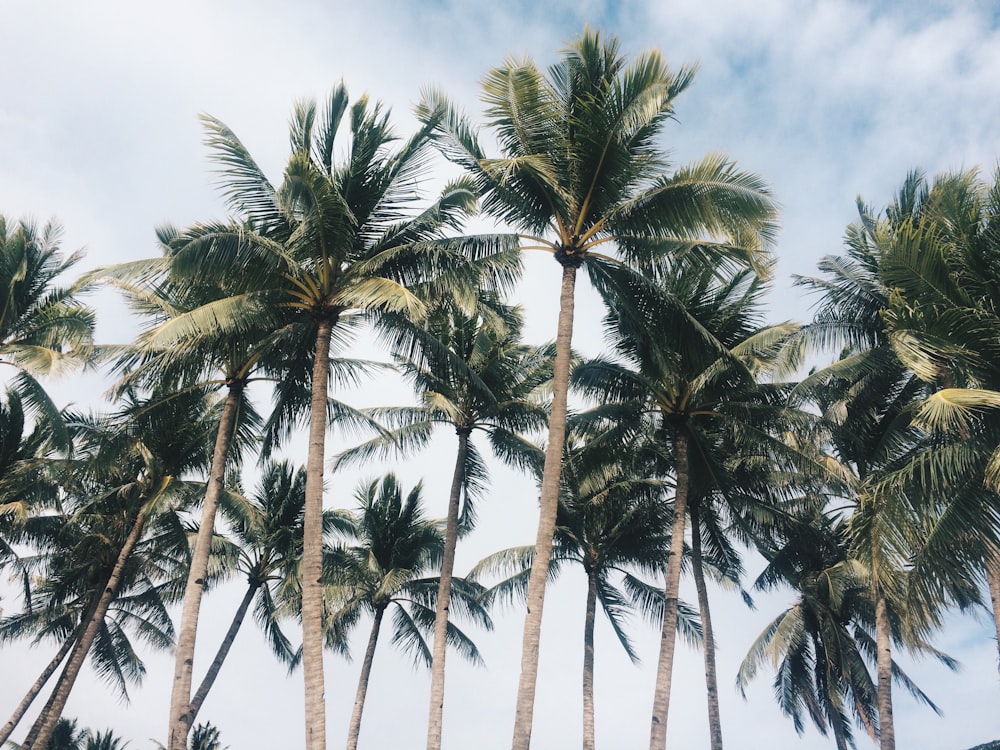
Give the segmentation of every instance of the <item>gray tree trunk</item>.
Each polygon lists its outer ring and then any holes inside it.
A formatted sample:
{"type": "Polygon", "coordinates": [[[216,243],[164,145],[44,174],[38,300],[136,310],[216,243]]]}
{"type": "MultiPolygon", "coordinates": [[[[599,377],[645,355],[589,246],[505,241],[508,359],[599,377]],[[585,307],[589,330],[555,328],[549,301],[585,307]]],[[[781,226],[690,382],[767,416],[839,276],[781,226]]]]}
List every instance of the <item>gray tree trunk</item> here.
{"type": "Polygon", "coordinates": [[[886,601],[880,589],[876,587],[875,594],[876,637],[877,655],[877,681],[879,720],[879,736],[880,750],[895,750],[892,696],[892,673],[891,634],[886,601]]]}
{"type": "Polygon", "coordinates": [[[303,528],[302,587],[303,666],[305,695],[305,750],[326,750],[326,717],[323,657],[324,637],[323,626],[322,551],[323,539],[322,519],[323,505],[323,479],[325,458],[330,342],[333,325],[329,319],[321,318],[318,324],[315,357],[312,378],[306,488],[303,528]]]}
{"type": "Polygon", "coordinates": [[[201,600],[205,587],[215,520],[219,499],[224,488],[226,463],[243,389],[242,381],[233,381],[229,387],[217,433],[199,528],[186,584],[175,655],[175,664],[168,730],[168,750],[187,750],[187,737],[194,719],[188,709],[191,696],[194,657],[201,600]]]}
{"type": "Polygon", "coordinates": [[[374,620],[361,671],[348,732],[347,745],[347,750],[356,750],[358,742],[363,711],[375,651],[381,622],[385,609],[381,607],[375,610],[374,620]]]}
{"type": "Polygon", "coordinates": [[[206,698],[214,683],[244,621],[247,611],[260,585],[250,584],[236,612],[228,630],[207,672],[186,711],[186,722],[188,727],[193,726],[199,712],[206,698]]]}
{"type": "Polygon", "coordinates": [[[553,397],[541,488],[539,520],[526,600],[527,608],[523,631],[521,667],[515,711],[512,750],[529,750],[537,676],[542,615],[545,587],[551,555],[557,509],[563,447],[565,442],[567,404],[574,309],[574,292],[577,267],[571,264],[563,266],[553,383],[553,397]]]}
{"type": "Polygon", "coordinates": [[[447,637],[447,628],[449,617],[450,597],[457,544],[459,507],[464,479],[464,467],[467,456],[470,434],[468,427],[457,428],[459,444],[447,512],[443,555],[435,617],[432,658],[432,668],[427,743],[427,750],[440,750],[443,730],[443,706],[445,687],[445,672],[447,637]]]}
{"type": "Polygon", "coordinates": [[[698,597],[700,617],[703,634],[703,653],[704,657],[711,750],[723,750],[722,738],[714,637],[703,567],[699,507],[698,500],[690,503],[692,546],[692,570],[698,597]]]}
{"type": "Polygon", "coordinates": [[[651,721],[650,750],[664,750],[666,746],[666,735],[677,624],[678,597],[686,519],[686,510],[689,488],[689,467],[687,435],[681,429],[677,429],[675,439],[675,455],[677,475],[671,543],[665,585],[665,599],[658,664],[651,721]]]}
{"type": "Polygon", "coordinates": [[[594,634],[596,614],[597,592],[597,576],[596,571],[587,569],[588,584],[585,615],[584,638],[583,683],[583,750],[595,750],[594,664],[594,634]]]}

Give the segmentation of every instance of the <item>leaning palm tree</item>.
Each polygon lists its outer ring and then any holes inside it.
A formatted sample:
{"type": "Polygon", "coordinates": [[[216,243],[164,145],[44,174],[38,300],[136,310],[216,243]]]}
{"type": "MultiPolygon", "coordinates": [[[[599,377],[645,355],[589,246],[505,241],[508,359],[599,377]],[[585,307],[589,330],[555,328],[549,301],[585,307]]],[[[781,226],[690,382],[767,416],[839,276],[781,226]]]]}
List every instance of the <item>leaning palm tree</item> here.
{"type": "MultiPolygon", "coordinates": [[[[718,264],[758,264],[774,232],[775,207],[762,181],[717,154],[671,173],[659,140],[664,125],[673,117],[675,98],[691,84],[694,68],[670,69],[657,51],[647,52],[629,63],[621,53],[618,40],[588,30],[565,49],[559,61],[544,75],[530,59],[509,61],[487,73],[483,86],[487,122],[502,152],[498,158],[489,158],[476,140],[474,128],[450,108],[437,129],[444,153],[474,176],[486,211],[521,232],[528,248],[549,251],[562,268],[553,396],[533,572],[527,603],[513,745],[514,750],[527,750],[530,740],[545,582],[557,510],[559,479],[564,440],[576,273],[584,265],[600,289],[607,285],[603,277],[617,266],[653,269],[685,257],[705,259],[718,264]]],[[[444,97],[428,92],[422,109],[436,119],[444,97]]]]}
{"type": "Polygon", "coordinates": [[[667,612],[663,620],[650,743],[663,742],[660,726],[667,720],[676,632],[676,610],[687,516],[691,516],[692,564],[705,638],[704,656],[712,748],[722,747],[713,635],[702,561],[708,549],[730,576],[739,574],[739,557],[727,536],[735,535],[746,542],[753,527],[779,511],[781,482],[771,481],[776,470],[790,471],[809,460],[781,437],[802,416],[785,406],[787,386],[762,381],[795,363],[797,325],[789,323],[761,327],[758,304],[764,287],[761,280],[744,271],[721,281],[711,269],[681,268],[663,277],[661,286],[641,282],[618,287],[607,325],[618,358],[586,361],[573,372],[576,385],[600,405],[585,415],[596,426],[607,424],[606,443],[645,436],[660,454],[659,472],[674,475],[675,486],[670,550],[664,585],[667,612]]]}
{"type": "Polygon", "coordinates": [[[443,238],[475,207],[475,195],[467,179],[450,183],[430,206],[418,211],[417,183],[428,167],[428,149],[435,119],[397,147],[386,110],[363,97],[349,107],[347,89],[341,84],[320,109],[311,101],[296,106],[291,122],[291,153],[281,185],[274,187],[233,132],[219,120],[205,117],[209,143],[220,166],[221,187],[236,218],[235,222],[195,226],[180,237],[171,270],[183,278],[240,280],[244,287],[232,289],[232,296],[202,307],[159,332],[160,345],[193,332],[230,334],[252,326],[278,325],[291,312],[309,331],[304,357],[296,356],[277,387],[278,397],[289,404],[271,425],[273,435],[287,431],[301,415],[308,414],[307,489],[303,567],[303,654],[307,750],[323,750],[326,744],[323,690],[322,497],[331,343],[344,333],[344,324],[356,311],[371,315],[394,311],[418,319],[425,311],[417,291],[427,283],[469,302],[483,276],[482,262],[492,267],[494,282],[509,282],[517,272],[516,255],[497,253],[504,243],[443,238]],[[334,145],[346,119],[347,157],[338,163],[334,145]]]}
{"type": "Polygon", "coordinates": [[[376,408],[369,412],[372,417],[394,428],[339,456],[338,463],[358,461],[391,451],[408,451],[424,445],[437,425],[454,429],[458,440],[454,472],[447,508],[442,565],[435,618],[427,750],[439,750],[441,743],[445,678],[446,638],[451,585],[459,533],[472,529],[475,516],[474,501],[480,496],[489,476],[472,436],[478,432],[486,432],[495,454],[509,461],[522,462],[538,451],[519,435],[543,427],[547,416],[541,392],[551,379],[552,347],[533,347],[521,343],[522,318],[520,310],[503,304],[484,292],[472,316],[445,302],[433,309],[421,326],[406,326],[395,320],[386,330],[399,370],[414,386],[423,403],[411,408],[376,408]]]}
{"type": "Polygon", "coordinates": [[[48,704],[37,720],[25,744],[32,750],[44,748],[111,605],[120,592],[133,554],[153,522],[163,511],[185,507],[203,486],[180,479],[185,472],[205,468],[212,418],[199,394],[192,394],[187,398],[178,398],[152,405],[135,400],[111,419],[80,418],[73,425],[80,434],[78,451],[71,466],[73,485],[70,489],[78,499],[75,514],[82,517],[95,516],[110,527],[106,532],[115,549],[112,566],[101,586],[99,598],[87,612],[86,624],[76,640],[48,704]]]}
{"type": "Polygon", "coordinates": [[[17,371],[13,386],[26,406],[52,425],[54,444],[63,449],[68,448],[68,437],[57,408],[35,378],[40,375],[55,375],[66,372],[91,358],[93,351],[94,312],[77,299],[83,288],[77,286],[63,287],[55,286],[55,280],[82,259],[80,251],[63,259],[59,249],[60,227],[54,222],[47,223],[41,230],[32,222],[10,223],[0,214],[0,365],[13,366],[17,371]]]}
{"type": "MultiPolygon", "coordinates": [[[[356,750],[371,669],[383,617],[392,608],[394,624],[393,642],[413,653],[415,660],[430,665],[431,653],[423,635],[434,626],[435,601],[439,587],[438,578],[422,577],[440,564],[444,542],[439,525],[425,519],[421,503],[421,485],[415,486],[405,497],[394,476],[390,473],[380,480],[361,485],[356,496],[361,509],[349,517],[351,529],[346,530],[346,540],[351,543],[334,551],[327,581],[338,592],[341,604],[330,620],[330,630],[342,637],[366,611],[372,614],[373,622],[363,661],[347,739],[347,750],[356,750]]],[[[493,626],[480,600],[482,587],[456,578],[453,582],[450,613],[461,613],[487,629],[493,626]]],[[[476,663],[483,662],[471,639],[450,622],[445,637],[462,655],[476,663]]]]}

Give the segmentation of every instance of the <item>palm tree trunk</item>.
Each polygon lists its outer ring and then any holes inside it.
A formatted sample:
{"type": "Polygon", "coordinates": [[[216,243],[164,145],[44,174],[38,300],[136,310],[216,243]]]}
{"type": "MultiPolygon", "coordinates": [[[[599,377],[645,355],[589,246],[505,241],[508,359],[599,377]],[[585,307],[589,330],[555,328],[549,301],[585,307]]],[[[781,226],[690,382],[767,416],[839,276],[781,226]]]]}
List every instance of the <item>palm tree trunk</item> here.
{"type": "Polygon", "coordinates": [[[876,585],[875,594],[875,618],[876,630],[879,727],[880,750],[895,750],[895,745],[891,688],[892,668],[890,629],[886,601],[880,589],[876,585]]]}
{"type": "Polygon", "coordinates": [[[457,430],[459,444],[447,512],[442,563],[435,616],[433,643],[431,684],[427,742],[427,750],[440,750],[443,730],[443,706],[445,682],[445,667],[450,598],[458,533],[458,516],[470,435],[470,428],[460,426],[457,430]]]}
{"type": "Polygon", "coordinates": [[[711,750],[722,750],[721,724],[715,653],[714,632],[712,627],[708,596],[704,575],[701,544],[701,533],[698,501],[694,500],[690,504],[692,542],[691,547],[693,576],[697,592],[703,635],[703,644],[711,750]]]}
{"type": "Polygon", "coordinates": [[[320,318],[318,325],[312,381],[305,503],[303,527],[302,588],[303,665],[305,694],[305,750],[326,750],[325,720],[326,716],[323,659],[323,619],[322,558],[323,532],[322,525],[324,456],[327,412],[330,342],[333,324],[330,319],[320,318]]]}
{"type": "MultiPolygon", "coordinates": [[[[1000,650],[1000,553],[994,548],[989,551],[989,556],[985,568],[986,578],[989,588],[994,618],[995,631],[997,636],[997,642],[998,650],[1000,650]]],[[[1000,668],[1000,659],[998,659],[998,668],[1000,668]]]]}
{"type": "Polygon", "coordinates": [[[594,696],[594,635],[597,595],[597,573],[592,569],[587,568],[588,584],[585,616],[584,643],[583,682],[583,750],[595,750],[595,719],[594,696]]]}
{"type": "Polygon", "coordinates": [[[526,600],[527,608],[523,631],[521,667],[517,697],[512,750],[529,750],[537,676],[542,615],[545,587],[551,555],[558,501],[558,493],[563,449],[565,440],[567,403],[574,309],[574,291],[577,267],[567,263],[563,266],[553,383],[553,395],[541,490],[539,520],[526,600]]]}
{"type": "Polygon", "coordinates": [[[187,579],[176,648],[175,665],[168,730],[168,750],[187,750],[187,737],[195,717],[187,710],[191,695],[194,656],[201,600],[205,585],[218,502],[224,487],[226,462],[244,386],[241,380],[230,381],[228,392],[218,428],[198,533],[187,579]]]}
{"type": "Polygon", "coordinates": [[[6,742],[30,706],[76,642],[82,630],[84,620],[81,624],[70,636],[66,638],[58,651],[29,690],[8,721],[0,731],[0,747],[6,742]]]}
{"type": "MultiPolygon", "coordinates": [[[[192,727],[208,694],[214,683],[242,625],[249,607],[260,585],[253,582],[248,588],[235,614],[225,637],[220,645],[215,657],[185,713],[185,722],[188,727],[192,727]]],[[[181,746],[186,750],[187,744],[181,746]]]]}
{"type": "Polygon", "coordinates": [[[676,637],[679,587],[686,521],[687,503],[689,488],[689,467],[687,434],[677,427],[675,434],[676,485],[672,534],[665,585],[665,597],[660,648],[651,721],[650,750],[663,750],[666,746],[666,734],[671,686],[672,668],[676,637]]]}
{"type": "Polygon", "coordinates": [[[141,511],[136,517],[120,551],[100,598],[81,635],[74,646],[55,690],[46,708],[36,721],[32,729],[34,736],[31,742],[26,740],[23,746],[28,750],[41,750],[45,748],[58,720],[63,712],[70,693],[92,644],[112,602],[116,597],[125,565],[142,535],[147,515],[141,511]]]}
{"type": "Polygon", "coordinates": [[[356,750],[358,741],[362,716],[373,659],[377,643],[380,625],[385,609],[383,606],[376,609],[372,628],[360,674],[355,701],[350,722],[347,741],[347,750],[356,750]]]}

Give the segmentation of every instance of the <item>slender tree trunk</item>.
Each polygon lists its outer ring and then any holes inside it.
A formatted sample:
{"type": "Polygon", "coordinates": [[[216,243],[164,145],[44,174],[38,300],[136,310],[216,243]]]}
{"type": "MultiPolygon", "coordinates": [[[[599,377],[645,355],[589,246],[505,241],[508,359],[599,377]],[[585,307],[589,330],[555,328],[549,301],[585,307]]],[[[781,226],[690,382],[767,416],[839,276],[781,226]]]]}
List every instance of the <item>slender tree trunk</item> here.
{"type": "Polygon", "coordinates": [[[464,468],[468,450],[470,431],[468,427],[459,427],[457,431],[459,444],[447,512],[443,554],[434,624],[430,702],[428,725],[427,750],[440,750],[442,741],[446,651],[450,600],[455,557],[457,545],[459,508],[464,477],[464,468]]]}
{"type": "Polygon", "coordinates": [[[194,718],[188,710],[191,694],[194,657],[201,600],[204,591],[218,502],[224,487],[226,462],[243,390],[243,381],[235,380],[230,383],[217,433],[200,523],[186,584],[175,655],[175,666],[168,729],[168,750],[187,750],[187,738],[194,718]]]}
{"type": "Polygon", "coordinates": [[[372,628],[360,674],[355,701],[350,722],[347,741],[347,750],[356,750],[359,736],[360,728],[367,689],[379,632],[380,625],[384,612],[384,606],[376,609],[372,628]]]}
{"type": "Polygon", "coordinates": [[[322,547],[323,476],[325,457],[325,437],[327,421],[328,379],[330,342],[333,324],[329,319],[321,318],[318,324],[315,358],[312,377],[311,403],[303,534],[302,585],[303,666],[305,694],[305,718],[306,750],[326,750],[326,719],[323,655],[324,638],[323,633],[322,547]]]}
{"type": "MultiPolygon", "coordinates": [[[[221,643],[216,655],[185,713],[185,719],[188,727],[192,726],[206,698],[214,683],[242,625],[249,607],[259,587],[259,584],[250,584],[234,616],[226,635],[221,643]]],[[[186,749],[186,744],[182,747],[186,749]]]]}
{"type": "Polygon", "coordinates": [[[595,718],[594,695],[594,635],[597,595],[597,572],[588,568],[587,572],[588,582],[584,629],[583,693],[583,750],[595,750],[595,718]]]}
{"type": "Polygon", "coordinates": [[[703,635],[703,644],[711,750],[723,750],[715,652],[714,632],[712,626],[707,589],[704,576],[701,542],[699,507],[698,500],[690,502],[692,546],[692,570],[697,592],[703,635]]]}
{"type": "Polygon", "coordinates": [[[116,597],[125,565],[142,535],[146,519],[145,512],[140,512],[136,517],[119,553],[114,566],[99,600],[80,637],[74,646],[47,709],[38,718],[32,730],[36,735],[31,743],[25,741],[24,746],[29,750],[44,750],[54,728],[64,709],[70,693],[98,631],[102,624],[112,601],[116,597]]]}
{"type": "Polygon", "coordinates": [[[0,747],[8,740],[11,734],[51,676],[62,662],[73,646],[81,632],[82,623],[70,636],[66,638],[57,653],[44,669],[38,678],[29,690],[8,721],[0,731],[0,747]]]}
{"type": "MultiPolygon", "coordinates": [[[[998,651],[1000,651],[1000,555],[996,549],[990,549],[989,556],[985,568],[986,578],[988,583],[993,611],[995,631],[997,636],[997,643],[998,651]]],[[[998,658],[998,668],[1000,668],[1000,658],[998,658]]]]}
{"type": "Polygon", "coordinates": [[[689,467],[687,435],[679,427],[675,434],[675,453],[677,478],[675,496],[671,543],[665,585],[665,598],[660,647],[651,722],[650,750],[663,750],[666,746],[666,734],[670,695],[673,660],[676,637],[678,600],[689,487],[689,467]]]}
{"type": "Polygon", "coordinates": [[[523,630],[521,668],[517,697],[512,750],[529,750],[537,676],[542,615],[545,587],[551,555],[556,516],[563,447],[565,442],[566,418],[574,307],[574,291],[577,267],[571,264],[563,266],[554,368],[553,395],[541,490],[539,520],[526,600],[527,610],[523,630]]]}
{"type": "Polygon", "coordinates": [[[880,750],[895,750],[895,744],[891,687],[892,674],[891,633],[885,597],[877,586],[875,592],[876,643],[877,649],[877,681],[879,720],[879,734],[880,750]]]}

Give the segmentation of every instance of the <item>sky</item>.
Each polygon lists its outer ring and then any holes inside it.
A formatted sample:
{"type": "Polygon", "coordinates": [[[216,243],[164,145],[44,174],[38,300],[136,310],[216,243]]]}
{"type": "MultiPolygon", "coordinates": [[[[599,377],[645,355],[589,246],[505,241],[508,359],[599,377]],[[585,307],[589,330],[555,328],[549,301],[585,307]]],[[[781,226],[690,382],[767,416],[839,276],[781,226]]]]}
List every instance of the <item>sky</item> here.
{"type": "MultiPolygon", "coordinates": [[[[698,64],[694,84],[677,100],[677,120],[665,128],[665,143],[676,166],[720,150],[765,178],[782,208],[770,320],[807,320],[811,303],[791,282],[794,275],[813,275],[819,257],[840,252],[844,227],[857,216],[856,199],[884,206],[911,169],[934,173],[975,167],[992,176],[1000,142],[1000,18],[992,2],[852,2],[845,0],[663,0],[544,2],[289,0],[281,5],[260,0],[161,3],[0,0],[0,212],[9,218],[57,219],[64,228],[63,249],[86,249],[80,270],[157,254],[154,226],[224,218],[197,115],[206,112],[229,124],[276,183],[287,155],[287,121],[295,100],[323,97],[342,79],[355,97],[365,93],[390,105],[400,134],[409,132],[422,86],[442,88],[474,118],[481,110],[477,87],[487,71],[507,58],[530,57],[544,67],[587,25],[618,36],[627,54],[658,47],[672,66],[698,64]]],[[[942,718],[897,691],[896,718],[899,747],[959,749],[998,738],[996,644],[984,617],[956,616],[935,644],[962,661],[957,675],[926,661],[911,665],[912,674],[944,711],[942,718]]],[[[302,746],[301,674],[287,676],[268,654],[256,631],[243,632],[201,717],[213,721],[233,750],[302,746]]],[[[810,727],[800,739],[772,700],[769,674],[759,678],[745,701],[736,691],[733,675],[753,637],[792,600],[789,592],[761,598],[752,612],[730,591],[711,591],[718,634],[723,732],[729,747],[809,748],[834,746],[810,727]]],[[[489,668],[475,670],[450,657],[445,712],[444,747],[492,750],[509,746],[520,649],[521,611],[498,613],[495,632],[477,636],[489,668]]],[[[567,573],[550,588],[543,630],[534,742],[537,748],[573,747],[580,742],[583,580],[567,573]]],[[[641,747],[647,740],[657,642],[652,626],[633,623],[642,665],[634,668],[601,621],[597,646],[597,741],[604,748],[641,747]]],[[[376,657],[361,736],[361,747],[415,747],[424,741],[429,677],[384,645],[376,657]]],[[[149,654],[146,682],[125,705],[91,676],[79,685],[66,711],[94,729],[113,727],[141,749],[165,732],[172,662],[166,654],[149,654]]],[[[480,527],[459,550],[459,571],[490,551],[533,540],[538,499],[532,481],[497,466],[491,497],[482,505],[480,527]]],[[[680,645],[676,663],[668,738],[673,747],[707,746],[707,724],[700,653],[680,645]]],[[[541,255],[531,258],[515,299],[526,308],[528,338],[537,344],[554,337],[559,267],[541,255]]],[[[365,633],[357,632],[354,663],[330,654],[326,665],[329,745],[336,746],[345,736],[365,633]]],[[[0,649],[0,713],[13,708],[55,647],[0,649]]],[[[397,467],[407,484],[423,478],[432,513],[442,513],[451,470],[447,435],[418,464],[397,467]]],[[[237,585],[208,596],[198,664],[204,666],[241,594],[237,585]]],[[[101,343],[127,343],[137,325],[111,291],[94,294],[101,343]]],[[[93,373],[49,384],[59,402],[102,409],[107,379],[93,373]]],[[[587,355],[601,352],[601,307],[594,294],[582,288],[573,343],[587,355]]],[[[336,475],[328,481],[327,505],[348,508],[357,477],[336,475]]],[[[391,382],[350,394],[358,406],[408,396],[391,382]]],[[[681,596],[695,600],[688,583],[681,596]]]]}

